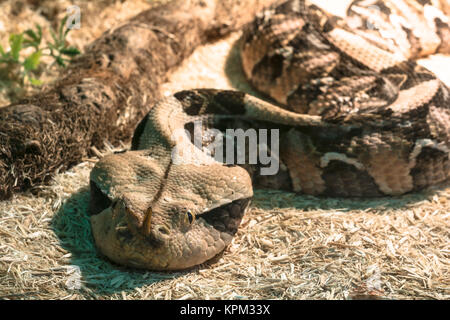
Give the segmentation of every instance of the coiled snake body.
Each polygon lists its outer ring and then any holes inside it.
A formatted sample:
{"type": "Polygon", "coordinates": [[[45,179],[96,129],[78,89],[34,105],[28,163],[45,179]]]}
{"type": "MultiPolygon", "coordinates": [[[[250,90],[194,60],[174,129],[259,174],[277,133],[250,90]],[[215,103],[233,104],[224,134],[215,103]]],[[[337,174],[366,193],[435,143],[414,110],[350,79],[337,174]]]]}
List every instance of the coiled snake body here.
{"type": "MultiPolygon", "coordinates": [[[[450,130],[450,90],[431,72],[415,63],[413,59],[437,52],[446,53],[450,51],[450,31],[447,15],[450,4],[445,1],[355,1],[350,8],[346,19],[337,18],[304,1],[291,0],[263,11],[246,28],[240,41],[243,69],[253,86],[272,99],[270,103],[241,92],[205,89],[180,92],[157,103],[137,127],[133,138],[131,151],[107,156],[97,163],[91,174],[91,222],[96,243],[101,252],[114,261],[126,265],[157,270],[184,269],[207,261],[222,251],[231,241],[253,194],[252,186],[282,189],[315,195],[365,197],[399,195],[445,181],[450,175],[450,130]],[[232,165],[217,161],[204,151],[216,141],[210,136],[211,128],[224,132],[229,129],[279,130],[279,170],[274,175],[261,175],[262,164],[232,165]],[[202,137],[200,146],[191,138],[197,134],[202,137]],[[195,126],[199,121],[201,125],[200,132],[195,126]]],[[[275,149],[275,145],[269,142],[268,151],[275,149]]]]}

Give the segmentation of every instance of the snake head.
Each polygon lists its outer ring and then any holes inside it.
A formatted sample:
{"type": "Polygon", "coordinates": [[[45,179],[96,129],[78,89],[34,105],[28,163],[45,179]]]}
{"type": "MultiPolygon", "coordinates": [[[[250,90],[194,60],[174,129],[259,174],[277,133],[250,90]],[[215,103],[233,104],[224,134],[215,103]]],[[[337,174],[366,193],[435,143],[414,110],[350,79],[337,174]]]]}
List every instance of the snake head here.
{"type": "Polygon", "coordinates": [[[161,158],[157,159],[151,157],[144,151],[131,151],[124,153],[107,156],[98,162],[91,173],[91,199],[90,206],[92,231],[97,246],[101,253],[116,263],[129,266],[154,270],[177,270],[189,268],[209,260],[225,249],[236,232],[253,194],[250,179],[247,171],[237,166],[228,166],[217,163],[204,165],[174,164],[161,158]]]}

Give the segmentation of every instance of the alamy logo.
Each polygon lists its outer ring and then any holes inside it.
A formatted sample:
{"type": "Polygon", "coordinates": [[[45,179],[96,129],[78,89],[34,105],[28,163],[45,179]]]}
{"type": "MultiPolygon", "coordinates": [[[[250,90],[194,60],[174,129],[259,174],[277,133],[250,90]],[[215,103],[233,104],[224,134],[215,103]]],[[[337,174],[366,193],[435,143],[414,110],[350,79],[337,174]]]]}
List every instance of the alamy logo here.
{"type": "Polygon", "coordinates": [[[74,265],[69,265],[71,266],[66,266],[66,272],[69,276],[65,284],[68,289],[71,290],[77,290],[81,289],[81,271],[79,267],[74,265]]]}
{"type": "MultiPolygon", "coordinates": [[[[368,6],[368,8],[373,14],[373,16],[377,17],[380,15],[381,9],[376,5],[370,5],[372,6],[368,6]]],[[[367,29],[372,30],[377,30],[378,28],[378,27],[375,23],[375,21],[370,20],[370,17],[367,21],[367,29]]]]}
{"type": "Polygon", "coordinates": [[[375,290],[381,292],[382,288],[381,287],[381,273],[379,267],[376,265],[372,265],[367,268],[367,272],[372,275],[366,280],[367,289],[371,290],[375,290]]]}
{"type": "Polygon", "coordinates": [[[172,152],[172,159],[175,164],[199,164],[205,161],[205,156],[210,158],[210,161],[215,161],[227,164],[250,164],[260,166],[260,175],[275,175],[279,170],[279,129],[255,129],[251,128],[244,131],[243,129],[226,129],[224,135],[219,129],[208,129],[203,132],[202,122],[199,120],[194,121],[193,138],[188,130],[182,129],[175,130],[172,136],[173,141],[177,143],[172,152]],[[206,138],[210,143],[203,147],[203,139],[206,138]],[[270,149],[268,144],[269,132],[270,134],[270,149]]]}
{"type": "Polygon", "coordinates": [[[80,29],[81,27],[81,14],[80,7],[75,5],[66,8],[67,15],[66,26],[67,29],[80,29]]]}

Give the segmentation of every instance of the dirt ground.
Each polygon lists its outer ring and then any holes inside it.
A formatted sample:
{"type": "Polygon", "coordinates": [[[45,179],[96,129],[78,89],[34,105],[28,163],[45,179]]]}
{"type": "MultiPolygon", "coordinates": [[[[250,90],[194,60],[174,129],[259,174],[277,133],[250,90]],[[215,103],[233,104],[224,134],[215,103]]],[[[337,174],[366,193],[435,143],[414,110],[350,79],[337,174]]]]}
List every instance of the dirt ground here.
{"type": "MultiPolygon", "coordinates": [[[[70,170],[56,175],[51,185],[42,187],[37,195],[27,193],[15,195],[10,201],[0,202],[0,299],[352,299],[359,298],[382,299],[450,299],[450,183],[418,193],[374,200],[321,198],[277,191],[257,190],[252,205],[231,245],[211,264],[202,265],[192,270],[172,273],[150,272],[122,268],[99,257],[95,249],[87,213],[89,194],[89,173],[98,158],[89,159],[70,170]]],[[[66,6],[77,4],[81,8],[82,28],[69,34],[69,42],[81,49],[107,29],[117,25],[149,6],[149,1],[65,1],[5,1],[0,4],[0,42],[5,48],[9,33],[23,31],[38,21],[44,29],[64,17],[66,6]]],[[[200,48],[173,75],[163,89],[167,95],[179,90],[200,87],[233,88],[252,92],[242,75],[235,43],[240,34],[234,34],[225,40],[200,48]]],[[[435,72],[450,86],[450,57],[436,56],[420,62],[435,72]]],[[[327,1],[326,8],[334,12],[342,12],[346,1],[336,2],[327,1]]],[[[101,153],[106,154],[115,148],[106,143],[101,153]]],[[[56,74],[48,73],[49,81],[56,74]]],[[[0,105],[7,104],[6,100],[0,100],[0,105]]]]}

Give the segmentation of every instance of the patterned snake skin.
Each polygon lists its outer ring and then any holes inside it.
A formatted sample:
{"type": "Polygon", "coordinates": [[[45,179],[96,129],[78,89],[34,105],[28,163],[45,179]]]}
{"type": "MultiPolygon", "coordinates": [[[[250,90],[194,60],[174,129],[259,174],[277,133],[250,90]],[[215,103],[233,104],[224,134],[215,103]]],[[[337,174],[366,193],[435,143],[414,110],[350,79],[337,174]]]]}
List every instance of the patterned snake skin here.
{"type": "MultiPolygon", "coordinates": [[[[413,59],[435,53],[450,53],[449,2],[428,0],[388,1],[363,0],[352,3],[345,19],[332,16],[305,1],[291,0],[263,11],[245,29],[240,42],[242,67],[252,85],[267,96],[269,103],[241,92],[205,89],[180,92],[157,103],[137,127],[133,138],[131,151],[107,156],[97,163],[91,174],[91,220],[94,237],[99,250],[113,261],[125,265],[156,270],[172,270],[188,268],[207,261],[222,251],[230,242],[237,229],[253,194],[252,187],[273,188],[315,195],[347,197],[352,196],[366,197],[399,195],[447,180],[450,174],[450,90],[431,72],[415,63],[413,59]],[[279,154],[279,170],[274,174],[264,176],[262,163],[236,165],[217,161],[206,152],[216,141],[211,132],[228,134],[227,129],[261,132],[278,132],[280,138],[258,148],[269,154],[279,154]],[[195,139],[200,136],[200,144],[195,139]]],[[[251,137],[249,133],[245,146],[246,159],[250,159],[251,137]]],[[[225,155],[237,151],[225,149],[225,155]]]]}

